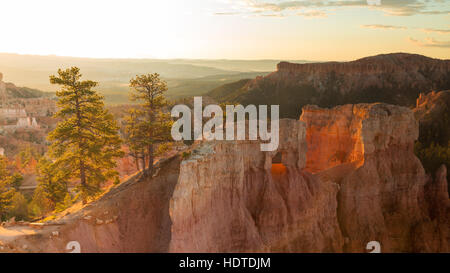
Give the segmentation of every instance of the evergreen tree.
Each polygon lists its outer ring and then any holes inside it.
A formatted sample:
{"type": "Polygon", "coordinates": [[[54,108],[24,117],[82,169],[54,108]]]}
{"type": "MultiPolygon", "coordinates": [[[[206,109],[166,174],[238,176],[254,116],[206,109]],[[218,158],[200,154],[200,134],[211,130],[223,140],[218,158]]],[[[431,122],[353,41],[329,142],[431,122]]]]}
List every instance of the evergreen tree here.
{"type": "Polygon", "coordinates": [[[9,172],[7,169],[7,160],[4,156],[0,156],[0,221],[5,220],[7,216],[9,211],[13,205],[13,200],[16,190],[12,187],[11,182],[12,180],[9,172]]]}
{"type": "Polygon", "coordinates": [[[23,194],[17,191],[16,191],[12,197],[11,199],[11,203],[10,207],[8,211],[8,218],[16,217],[14,218],[17,220],[24,220],[28,219],[28,203],[26,199],[23,194]]]}
{"type": "Polygon", "coordinates": [[[158,73],[137,76],[129,81],[132,89],[131,96],[131,100],[140,102],[140,107],[133,110],[128,119],[128,123],[127,132],[131,137],[128,142],[133,150],[144,152],[144,175],[153,175],[153,166],[154,160],[157,150],[157,146],[170,141],[170,132],[172,124],[170,113],[164,111],[168,104],[167,100],[164,97],[164,93],[168,90],[166,82],[161,80],[158,73]],[[146,157],[148,162],[146,171],[145,161],[146,157]],[[133,137],[137,138],[138,142],[133,142],[133,137]]]}
{"type": "Polygon", "coordinates": [[[47,194],[44,191],[42,187],[37,187],[34,191],[32,200],[31,201],[28,206],[29,214],[33,217],[41,217],[45,215],[55,209],[55,207],[53,203],[47,198],[47,194]]]}
{"type": "Polygon", "coordinates": [[[37,179],[39,183],[38,187],[42,189],[45,198],[49,200],[51,205],[53,209],[60,203],[64,202],[64,198],[68,192],[67,179],[70,175],[68,171],[63,168],[58,168],[52,161],[45,157],[40,159],[37,168],[38,177],[37,179]]]}
{"type": "Polygon", "coordinates": [[[140,166],[139,160],[141,160],[141,165],[144,169],[146,165],[146,142],[145,138],[146,136],[145,132],[145,128],[143,128],[144,123],[140,122],[139,117],[142,114],[135,109],[131,109],[129,112],[129,116],[126,117],[126,125],[125,129],[126,133],[125,139],[128,145],[130,151],[130,155],[135,158],[136,166],[137,170],[140,171],[140,166]]]}
{"type": "Polygon", "coordinates": [[[54,116],[60,120],[55,129],[49,135],[49,139],[52,143],[50,150],[50,155],[55,161],[53,165],[68,171],[71,179],[76,179],[80,181],[78,188],[85,204],[88,198],[97,195],[100,191],[101,183],[110,179],[114,179],[119,175],[114,169],[116,165],[116,158],[123,156],[121,149],[121,140],[118,134],[118,127],[113,117],[105,108],[102,96],[92,89],[97,86],[97,82],[87,80],[82,82],[79,68],[74,67],[64,70],[58,69],[58,76],[50,76],[50,83],[62,86],[57,93],[59,110],[54,116]]]}

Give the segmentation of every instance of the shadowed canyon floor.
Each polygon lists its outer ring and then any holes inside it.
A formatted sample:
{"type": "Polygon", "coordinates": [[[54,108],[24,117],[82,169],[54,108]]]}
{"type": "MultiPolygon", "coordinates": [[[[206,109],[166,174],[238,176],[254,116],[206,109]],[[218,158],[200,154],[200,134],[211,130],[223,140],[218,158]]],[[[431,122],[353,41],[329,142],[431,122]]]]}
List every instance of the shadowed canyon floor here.
{"type": "Polygon", "coordinates": [[[81,209],[39,226],[23,227],[28,232],[0,237],[1,252],[65,252],[69,241],[78,241],[83,252],[364,252],[368,241],[380,241],[382,252],[450,252],[449,214],[450,208],[445,167],[440,168],[433,179],[426,174],[420,162],[413,153],[413,145],[418,136],[419,125],[411,109],[385,104],[356,104],[324,109],[313,106],[305,107],[300,120],[280,120],[280,146],[275,152],[261,152],[258,141],[217,141],[195,143],[190,156],[175,156],[160,162],[157,174],[151,179],[143,179],[139,175],[115,187],[98,200],[81,209]]]}

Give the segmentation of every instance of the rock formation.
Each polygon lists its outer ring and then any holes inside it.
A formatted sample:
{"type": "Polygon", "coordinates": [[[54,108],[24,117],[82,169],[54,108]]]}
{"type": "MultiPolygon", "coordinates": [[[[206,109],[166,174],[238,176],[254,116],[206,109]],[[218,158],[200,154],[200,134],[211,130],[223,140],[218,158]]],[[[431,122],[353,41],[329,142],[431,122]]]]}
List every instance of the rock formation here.
{"type": "Polygon", "coordinates": [[[306,146],[304,124],[294,120],[280,120],[280,144],[277,152],[260,152],[259,143],[251,142],[214,142],[201,145],[191,157],[183,162],[180,169],[180,177],[171,201],[172,237],[170,250],[176,252],[246,252],[250,251],[291,252],[299,251],[322,252],[335,252],[341,250],[342,239],[337,222],[336,201],[337,185],[328,181],[323,182],[304,171],[306,146]],[[272,160],[278,153],[282,163],[274,166],[272,160]]]}
{"type": "Polygon", "coordinates": [[[368,241],[380,241],[382,252],[450,252],[449,216],[450,208],[445,167],[440,168],[434,179],[426,174],[420,162],[413,153],[413,144],[418,136],[418,124],[412,111],[407,108],[383,104],[358,104],[326,109],[311,106],[305,107],[301,120],[280,120],[280,148],[273,152],[260,152],[259,141],[217,141],[196,143],[190,155],[176,156],[161,163],[155,177],[149,180],[134,178],[114,188],[97,201],[80,210],[49,223],[59,226],[45,226],[35,234],[2,239],[0,230],[0,238],[7,251],[47,251],[64,252],[66,244],[71,241],[79,241],[82,252],[248,252],[252,251],[273,252],[364,252],[368,241]]]}
{"type": "Polygon", "coordinates": [[[18,87],[11,83],[7,83],[3,82],[3,74],[0,73],[0,132],[8,131],[9,132],[14,132],[18,129],[26,129],[39,130],[41,121],[38,122],[39,117],[44,119],[44,125],[49,125],[55,122],[47,120],[56,112],[56,102],[49,98],[47,98],[45,93],[40,91],[24,87],[18,87]]]}
{"type": "Polygon", "coordinates": [[[299,64],[284,62],[279,63],[277,66],[277,72],[299,74],[306,73],[311,75],[326,74],[333,70],[336,74],[359,75],[393,73],[398,74],[408,71],[414,71],[418,73],[430,72],[437,73],[447,73],[450,66],[450,60],[441,60],[429,58],[421,55],[401,53],[396,53],[392,54],[384,54],[373,57],[367,57],[353,61],[347,62],[335,62],[313,63],[299,64]]]}
{"type": "Polygon", "coordinates": [[[0,109],[0,118],[5,119],[15,119],[26,118],[27,116],[27,112],[22,108],[23,109],[18,108],[20,109],[2,108],[4,109],[0,109]]]}
{"type": "Polygon", "coordinates": [[[364,252],[367,242],[380,241],[383,252],[449,251],[448,198],[445,179],[445,175],[440,174],[435,182],[426,175],[420,162],[413,153],[413,144],[418,136],[418,123],[410,109],[384,104],[361,104],[341,106],[330,110],[306,106],[301,119],[306,125],[306,139],[302,122],[285,120],[281,130],[280,147],[276,153],[261,153],[253,143],[236,143],[204,144],[193,157],[182,164],[179,180],[171,202],[172,232],[171,251],[230,252],[238,251],[305,252],[364,252]],[[271,162],[277,152],[281,154],[282,169],[271,162]],[[307,142],[306,167],[304,162],[305,141],[307,142]],[[425,200],[438,200],[434,206],[425,200]]]}
{"type": "Polygon", "coordinates": [[[16,128],[34,128],[38,129],[39,127],[38,122],[37,124],[36,118],[27,117],[25,118],[19,118],[18,122],[17,120],[16,128]]]}
{"type": "Polygon", "coordinates": [[[446,186],[445,177],[436,182],[426,175],[420,162],[413,153],[413,145],[418,136],[418,123],[410,109],[382,104],[360,104],[358,105],[347,105],[328,110],[315,107],[305,107],[301,120],[307,123],[308,157],[307,168],[325,180],[329,179],[339,184],[340,188],[337,196],[338,202],[338,218],[342,234],[345,239],[344,251],[363,251],[364,243],[373,240],[380,241],[384,252],[427,251],[449,251],[449,225],[431,224],[433,218],[427,208],[426,196],[432,195],[427,200],[445,200],[435,207],[443,211],[440,215],[444,222],[448,220],[449,205],[446,186]],[[438,243],[431,245],[423,245],[428,241],[430,232],[438,243]],[[431,190],[433,183],[437,183],[439,189],[431,190]],[[323,135],[328,131],[331,141],[323,135]],[[424,225],[428,225],[426,229],[420,229],[424,225]]]}
{"type": "MultiPolygon", "coordinates": [[[[310,84],[316,88],[318,92],[325,92],[327,87],[326,83],[326,79],[331,79],[330,76],[336,77],[339,81],[336,87],[340,94],[350,93],[355,90],[373,87],[389,89],[393,87],[400,89],[408,87],[421,88],[424,90],[442,89],[442,85],[447,85],[449,80],[445,77],[450,73],[450,60],[441,60],[413,54],[398,53],[396,54],[387,54],[363,58],[355,61],[347,62],[335,62],[296,64],[284,62],[279,63],[277,67],[277,71],[269,77],[275,80],[283,79],[286,84],[290,83],[298,85],[301,83],[310,84]]],[[[253,84],[257,84],[256,80],[253,84]]]]}
{"type": "Polygon", "coordinates": [[[258,77],[248,82],[244,86],[240,85],[237,91],[231,90],[225,94],[211,92],[211,96],[219,101],[234,101],[243,104],[279,104],[281,117],[297,118],[301,113],[302,106],[309,104],[318,105],[322,107],[332,107],[345,104],[382,102],[405,106],[414,106],[416,99],[421,92],[427,93],[433,90],[443,90],[450,89],[450,60],[444,60],[434,59],[414,54],[396,53],[369,57],[349,62],[331,62],[298,64],[283,62],[279,63],[276,71],[264,77],[258,77]]]}

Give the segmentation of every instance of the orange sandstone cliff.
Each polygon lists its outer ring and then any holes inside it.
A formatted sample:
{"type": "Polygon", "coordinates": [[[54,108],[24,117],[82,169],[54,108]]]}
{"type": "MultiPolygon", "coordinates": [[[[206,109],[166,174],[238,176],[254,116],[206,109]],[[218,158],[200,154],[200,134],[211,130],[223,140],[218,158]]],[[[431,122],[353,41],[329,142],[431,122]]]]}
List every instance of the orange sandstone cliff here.
{"type": "Polygon", "coordinates": [[[261,152],[258,141],[218,141],[197,143],[189,156],[177,156],[160,163],[156,177],[147,180],[135,178],[123,183],[83,209],[57,219],[39,229],[24,227],[21,235],[14,236],[12,228],[4,228],[10,233],[0,231],[1,251],[44,251],[63,252],[68,241],[79,241],[82,252],[246,252],[254,251],[285,252],[364,252],[369,241],[380,241],[382,252],[449,252],[449,202],[445,167],[440,168],[434,179],[426,174],[420,162],[413,153],[413,145],[418,136],[418,124],[412,111],[407,108],[384,104],[358,104],[326,109],[310,106],[305,107],[300,120],[280,120],[280,148],[273,152],[261,152]]]}
{"type": "Polygon", "coordinates": [[[312,252],[332,252],[341,251],[343,242],[337,219],[337,205],[336,194],[339,187],[330,181],[321,181],[309,173],[304,171],[306,146],[305,129],[304,123],[294,120],[280,120],[280,145],[276,152],[260,152],[259,144],[254,142],[223,142],[202,144],[191,158],[182,163],[179,182],[176,187],[171,201],[170,212],[173,223],[170,250],[176,252],[237,252],[260,251],[285,252],[307,251],[312,252]],[[273,158],[278,158],[278,162],[273,166],[273,158]]]}
{"type": "Polygon", "coordinates": [[[414,117],[413,112],[407,108],[383,104],[342,105],[331,110],[305,106],[301,120],[307,123],[308,157],[307,168],[324,179],[329,179],[339,184],[340,189],[337,195],[338,203],[338,217],[341,231],[345,241],[344,251],[360,251],[365,242],[375,240],[380,242],[383,250],[389,252],[420,251],[449,251],[449,198],[446,189],[445,166],[434,181],[426,174],[420,162],[413,152],[413,145],[418,136],[418,122],[414,117]],[[327,130],[332,141],[323,136],[327,130]],[[433,217],[437,210],[441,211],[439,217],[433,217]]]}

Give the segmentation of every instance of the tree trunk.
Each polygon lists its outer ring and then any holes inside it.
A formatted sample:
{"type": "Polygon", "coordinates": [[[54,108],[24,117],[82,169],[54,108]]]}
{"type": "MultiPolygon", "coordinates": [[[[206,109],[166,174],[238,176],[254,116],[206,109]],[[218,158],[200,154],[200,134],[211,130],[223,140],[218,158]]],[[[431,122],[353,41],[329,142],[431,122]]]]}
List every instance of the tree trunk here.
{"type": "Polygon", "coordinates": [[[148,147],[149,160],[148,165],[148,173],[150,177],[153,175],[153,171],[154,157],[154,151],[153,144],[150,144],[148,147]]]}
{"type": "MultiPolygon", "coordinates": [[[[82,189],[82,201],[83,205],[87,203],[86,192],[85,194],[86,188],[86,173],[85,166],[83,161],[84,157],[84,153],[82,147],[82,139],[78,139],[78,148],[81,152],[80,161],[80,181],[82,189]]],[[[81,114],[79,102],[78,97],[76,100],[76,106],[77,130],[79,135],[81,136],[81,114]]],[[[77,96],[78,96],[77,90],[76,92],[77,96]]]]}
{"type": "MultiPolygon", "coordinates": [[[[80,182],[83,189],[86,189],[86,176],[84,163],[81,160],[80,163],[80,182]]],[[[83,205],[87,203],[86,195],[84,194],[82,194],[82,201],[83,205]]]]}
{"type": "Polygon", "coordinates": [[[146,165],[145,154],[143,154],[141,158],[142,160],[142,169],[145,176],[146,165]]]}
{"type": "Polygon", "coordinates": [[[137,152],[133,153],[133,156],[135,160],[135,164],[138,172],[140,171],[139,158],[137,153],[135,153],[137,152]]]}

